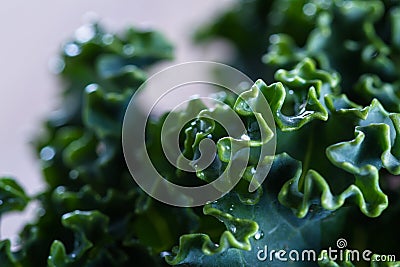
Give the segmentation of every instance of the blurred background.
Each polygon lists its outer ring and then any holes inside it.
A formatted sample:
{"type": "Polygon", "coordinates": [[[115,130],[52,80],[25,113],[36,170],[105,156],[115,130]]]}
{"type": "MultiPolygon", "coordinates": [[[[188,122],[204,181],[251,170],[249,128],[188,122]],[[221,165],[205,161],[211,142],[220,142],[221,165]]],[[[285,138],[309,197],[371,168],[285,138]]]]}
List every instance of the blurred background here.
{"type": "MultiPolygon", "coordinates": [[[[164,67],[179,62],[198,60],[220,60],[229,52],[215,44],[207,47],[195,47],[191,40],[192,35],[199,25],[205,23],[226,7],[233,4],[233,0],[215,1],[211,0],[193,1],[171,0],[167,1],[159,0],[122,0],[116,1],[92,0],[80,1],[76,0],[64,1],[31,1],[13,0],[0,3],[0,27],[1,31],[0,52],[0,125],[1,129],[0,140],[0,176],[15,176],[29,194],[37,193],[42,187],[40,167],[29,143],[40,133],[42,123],[51,111],[55,110],[58,104],[60,91],[57,76],[50,71],[51,60],[59,53],[63,44],[74,35],[74,31],[86,21],[97,17],[104,27],[113,32],[119,32],[130,25],[138,27],[150,27],[161,31],[175,46],[176,61],[164,63],[164,67]]],[[[25,212],[11,215],[1,219],[1,238],[15,239],[20,228],[34,213],[34,206],[25,212]]]]}

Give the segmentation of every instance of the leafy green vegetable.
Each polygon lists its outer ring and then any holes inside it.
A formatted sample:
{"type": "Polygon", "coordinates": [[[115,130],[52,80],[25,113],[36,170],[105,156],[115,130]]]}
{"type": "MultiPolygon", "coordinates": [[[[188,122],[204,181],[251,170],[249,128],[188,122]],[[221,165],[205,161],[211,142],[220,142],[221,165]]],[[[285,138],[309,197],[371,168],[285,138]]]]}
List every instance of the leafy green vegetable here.
{"type": "MultiPolygon", "coordinates": [[[[398,200],[399,188],[397,184],[398,177],[397,136],[397,117],[398,107],[400,72],[398,38],[399,19],[397,20],[400,1],[269,1],[267,7],[264,1],[239,1],[235,7],[219,17],[211,24],[201,29],[202,40],[222,37],[237,49],[236,58],[246,58],[247,62],[263,60],[265,67],[238,60],[233,62],[237,66],[269,81],[277,68],[291,69],[304,63],[304,58],[311,57],[319,69],[339,78],[333,91],[326,91],[320,95],[307,87],[304,93],[287,85],[275,91],[269,86],[271,92],[269,101],[282,131],[278,131],[278,152],[286,152],[307,167],[301,167],[297,176],[286,183],[278,197],[282,204],[292,208],[296,214],[301,216],[321,205],[328,210],[343,205],[347,206],[352,202],[357,204],[366,215],[379,217],[373,221],[353,210],[346,215],[346,227],[340,230],[351,246],[360,249],[372,248],[375,253],[398,255],[398,237],[400,233],[393,224],[399,217],[398,200]],[[302,129],[286,131],[282,127],[291,127],[287,115],[295,116],[302,111],[308,115],[306,119],[296,118],[295,122],[303,123],[302,129]],[[256,41],[270,46],[264,55],[248,44],[256,41]],[[361,197],[360,190],[373,190],[377,194],[370,199],[368,193],[361,197]],[[248,15],[244,10],[259,10],[264,16],[248,15]],[[252,37],[239,40],[242,32],[253,32],[252,37]],[[236,37],[231,34],[232,28],[224,27],[229,24],[235,26],[236,37]],[[258,33],[266,33],[269,39],[261,39],[258,33]],[[242,24],[241,20],[251,22],[251,26],[242,24]],[[312,103],[312,113],[305,112],[312,103]],[[366,199],[372,200],[373,205],[367,204],[366,199]],[[319,117],[308,122],[312,115],[319,117]],[[310,168],[318,171],[303,172],[310,168]],[[264,4],[265,10],[259,7],[264,4]],[[355,183],[349,186],[350,181],[355,183]]],[[[291,75],[298,87],[307,80],[291,75]]],[[[279,80],[279,75],[275,74],[275,79],[279,80]]]]}
{"type": "MultiPolygon", "coordinates": [[[[269,53],[263,59],[269,63],[287,64],[297,61],[305,56],[315,58],[323,69],[340,71],[343,82],[343,88],[350,98],[355,100],[359,98],[357,91],[351,89],[364,73],[368,78],[373,74],[388,82],[393,82],[399,79],[399,69],[397,61],[398,47],[395,40],[397,25],[400,21],[393,19],[397,16],[398,10],[392,6],[398,1],[389,1],[385,2],[377,1],[333,1],[326,11],[320,13],[316,19],[316,29],[309,35],[303,48],[296,47],[290,36],[283,38],[279,35],[273,35],[269,53]],[[358,31],[343,31],[348,27],[360,30],[358,31]],[[291,47],[284,50],[280,47],[291,47]]],[[[379,95],[372,95],[379,99],[379,95]]],[[[368,102],[373,98],[367,98],[368,102]]]]}
{"type": "MultiPolygon", "coordinates": [[[[383,167],[394,174],[398,174],[398,161],[395,155],[397,141],[398,115],[387,113],[377,101],[373,101],[370,106],[363,108],[354,104],[338,92],[338,77],[316,69],[312,61],[306,59],[291,71],[279,70],[276,74],[280,82],[267,86],[260,80],[248,91],[242,92],[234,106],[240,115],[241,101],[245,100],[249,103],[256,103],[261,94],[269,101],[276,122],[279,127],[277,149],[278,153],[273,164],[283,168],[278,171],[273,170],[268,174],[264,192],[258,192],[252,197],[253,201],[246,201],[247,195],[243,196],[241,185],[215,203],[206,205],[203,210],[205,215],[209,214],[209,207],[217,208],[219,213],[210,213],[224,223],[227,230],[221,234],[217,245],[212,242],[209,236],[200,234],[187,235],[181,238],[180,245],[176,256],[168,261],[173,264],[185,264],[203,266],[217,266],[224,263],[230,266],[254,265],[258,262],[254,252],[236,251],[230,248],[248,250],[248,240],[240,240],[255,234],[257,229],[274,229],[278,238],[273,235],[265,234],[266,240],[278,248],[283,247],[282,242],[288,247],[301,250],[311,245],[301,239],[289,238],[289,236],[308,236],[317,243],[310,246],[320,250],[321,241],[314,236],[322,236],[326,228],[318,227],[326,216],[331,220],[329,214],[347,203],[354,203],[367,215],[373,217],[379,216],[388,205],[388,198],[380,189],[378,171],[383,167]],[[291,233],[283,226],[275,227],[296,220],[295,216],[282,215],[290,212],[282,207],[268,207],[278,200],[285,206],[292,208],[298,217],[304,218],[311,209],[313,214],[298,223],[292,223],[291,233]],[[291,116],[283,115],[281,109],[287,100],[294,108],[291,116]],[[315,224],[310,220],[310,233],[306,232],[309,217],[317,218],[315,224]],[[293,171],[290,175],[284,176],[284,169],[293,171]],[[232,234],[232,228],[241,235],[237,237],[232,234]],[[214,257],[202,257],[200,251],[206,255],[218,255],[214,257]],[[272,184],[275,188],[275,193],[268,189],[272,184]],[[283,222],[274,223],[281,215],[283,222]],[[350,139],[355,132],[357,139],[350,139]],[[275,208],[279,210],[276,214],[272,212],[275,208]],[[250,222],[254,223],[253,227],[247,226],[250,222]],[[315,137],[315,132],[320,133],[319,137],[315,137]],[[326,91],[321,98],[321,90],[326,91]],[[286,92],[297,90],[291,94],[286,92]],[[286,99],[286,95],[294,97],[286,99]],[[229,205],[236,207],[231,210],[229,205]],[[337,127],[340,120],[342,125],[337,127]],[[238,194],[236,198],[230,196],[238,194]],[[382,140],[377,143],[373,140],[382,140]],[[302,106],[300,110],[295,109],[302,106]]],[[[186,148],[198,149],[198,138],[206,138],[210,134],[217,139],[222,140],[221,134],[216,131],[206,131],[199,127],[193,131],[197,133],[195,141],[187,138],[184,143],[186,148]]],[[[198,178],[215,177],[212,172],[220,173],[215,166],[225,167],[217,159],[206,173],[197,173],[198,178]]],[[[201,121],[201,115],[207,107],[203,106],[198,113],[201,121]]],[[[246,174],[242,178],[249,183],[250,180],[246,174]]],[[[251,249],[262,245],[252,244],[251,249]]],[[[188,110],[193,105],[200,106],[194,103],[189,104],[188,110]]],[[[259,135],[253,133],[251,140],[259,135]]],[[[191,127],[205,124],[195,123],[191,127]]],[[[340,233],[340,228],[336,226],[336,232],[340,233]]],[[[250,163],[248,168],[255,168],[250,163]]]]}
{"type": "Polygon", "coordinates": [[[4,178],[0,178],[0,215],[12,211],[20,211],[24,209],[29,201],[29,197],[25,193],[23,189],[14,179],[10,178],[4,178]]]}
{"type": "MultiPolygon", "coordinates": [[[[36,196],[27,196],[22,188],[10,178],[0,178],[0,214],[22,210],[31,201],[38,201],[40,205],[36,219],[25,226],[21,233],[18,248],[11,252],[10,240],[0,241],[0,266],[47,266],[55,267],[94,266],[282,266],[353,266],[366,263],[330,259],[324,250],[335,245],[337,238],[344,238],[349,242],[346,249],[371,250],[377,255],[398,255],[400,229],[393,224],[400,220],[400,187],[398,181],[400,170],[400,2],[396,0],[298,0],[265,1],[261,0],[243,0],[197,33],[197,40],[206,41],[221,36],[237,50],[231,62],[258,81],[238,96],[225,92],[211,96],[221,103],[211,108],[197,99],[192,99],[184,110],[169,112],[159,117],[151,117],[146,127],[146,144],[149,156],[159,172],[170,181],[180,185],[195,186],[212,182],[229,167],[244,159],[237,147],[249,152],[249,159],[241,179],[235,187],[221,198],[202,207],[186,208],[173,207],[152,199],[134,183],[125,164],[121,143],[121,130],[124,113],[132,95],[146,79],[148,70],[154,63],[173,58],[173,47],[163,36],[156,32],[131,28],[119,35],[107,33],[97,24],[83,26],[90,36],[66,42],[56,69],[64,83],[62,107],[51,116],[45,125],[46,133],[37,140],[35,147],[42,169],[47,188],[36,196]],[[200,153],[199,143],[210,138],[217,146],[211,165],[204,169],[193,166],[196,171],[192,173],[177,169],[163,154],[161,131],[167,116],[178,122],[187,122],[183,128],[169,128],[169,138],[178,136],[183,158],[196,161],[200,153]],[[277,250],[313,250],[320,254],[319,261],[298,262],[262,261],[257,254],[266,247],[277,250]],[[247,137],[228,136],[228,132],[215,118],[228,117],[227,108],[234,111],[246,127],[247,137]],[[247,191],[252,180],[262,175],[258,170],[267,169],[272,164],[271,169],[262,185],[253,192],[247,191]],[[262,108],[263,98],[269,103],[277,129],[273,130],[262,108]],[[264,155],[261,148],[269,143],[276,134],[276,156],[264,155]]],[[[400,266],[399,262],[371,262],[371,266],[400,266]]]]}
{"type": "MultiPolygon", "coordinates": [[[[107,33],[98,25],[85,25],[93,34],[90,39],[82,41],[78,39],[67,43],[60,59],[60,73],[65,85],[63,93],[64,100],[62,108],[54,113],[46,124],[47,133],[37,141],[36,147],[47,186],[46,190],[31,199],[38,199],[41,206],[36,220],[26,226],[21,234],[20,245],[21,249],[14,253],[8,252],[10,261],[27,266],[72,266],[116,266],[138,264],[145,266],[165,265],[158,253],[171,247],[180,235],[197,226],[195,214],[188,210],[182,210],[157,203],[150,199],[134,184],[124,163],[121,145],[121,129],[123,115],[131,96],[146,78],[145,68],[158,61],[171,58],[172,46],[159,33],[130,28],[120,36],[107,33]],[[182,226],[166,235],[164,231],[172,225],[182,226]],[[150,240],[142,233],[152,233],[155,240],[150,240]],[[166,220],[153,221],[157,216],[166,220]],[[179,216],[172,215],[179,212],[179,216]]],[[[10,179],[2,179],[1,199],[5,210],[20,210],[25,206],[28,199],[18,185],[10,179]]],[[[8,243],[4,243],[7,251],[8,243]]]]}
{"type": "MultiPolygon", "coordinates": [[[[240,199],[240,195],[232,192],[215,202],[206,205],[203,210],[205,215],[211,215],[224,223],[225,229],[215,244],[208,235],[200,234],[185,235],[181,237],[179,248],[175,248],[176,255],[167,257],[167,261],[171,264],[187,264],[191,266],[257,266],[262,263],[257,259],[257,251],[264,248],[266,244],[274,244],[275,248],[304,249],[310,247],[320,248],[322,239],[329,234],[323,230],[331,227],[333,223],[340,224],[342,220],[342,216],[338,216],[333,220],[327,217],[328,213],[320,212],[310,212],[306,218],[302,219],[297,218],[291,211],[285,208],[277,202],[278,191],[283,181],[296,175],[298,163],[287,154],[283,153],[277,156],[267,179],[263,186],[263,194],[256,204],[249,204],[240,199]]],[[[271,266],[279,266],[279,262],[275,263],[271,262],[271,266]]]]}

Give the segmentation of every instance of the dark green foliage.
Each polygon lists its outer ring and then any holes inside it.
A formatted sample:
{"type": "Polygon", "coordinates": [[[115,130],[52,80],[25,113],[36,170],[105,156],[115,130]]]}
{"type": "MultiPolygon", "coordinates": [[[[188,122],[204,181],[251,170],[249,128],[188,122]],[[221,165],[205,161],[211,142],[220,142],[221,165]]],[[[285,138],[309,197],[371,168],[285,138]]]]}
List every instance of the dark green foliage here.
{"type": "MultiPolygon", "coordinates": [[[[172,208],[152,200],[137,187],[130,176],[123,157],[121,143],[121,126],[124,113],[131,96],[147,77],[144,70],[156,62],[172,58],[172,46],[157,32],[129,29],[121,35],[112,35],[103,31],[99,25],[84,25],[92,34],[88,40],[74,40],[66,44],[60,59],[60,74],[65,86],[63,107],[54,114],[46,124],[47,133],[37,141],[36,146],[47,188],[36,197],[41,206],[36,220],[25,227],[21,234],[20,244],[22,249],[13,255],[8,252],[2,257],[7,257],[9,262],[20,262],[24,266],[79,266],[131,266],[136,263],[142,266],[165,265],[159,253],[170,248],[174,244],[181,234],[186,233],[197,227],[196,217],[191,210],[172,208]]],[[[22,209],[28,200],[23,191],[13,180],[4,178],[1,183],[2,212],[22,209]]],[[[3,241],[3,250],[8,251],[9,243],[3,241]]]]}
{"type": "MultiPolygon", "coordinates": [[[[219,37],[225,38],[237,51],[233,63],[254,78],[262,78],[238,97],[226,93],[215,95],[222,103],[211,109],[197,99],[190,100],[186,110],[169,113],[177,122],[186,121],[187,114],[197,114],[182,130],[177,129],[183,156],[194,161],[199,153],[199,142],[210,137],[217,145],[216,157],[208,168],[191,173],[176,169],[163,154],[160,137],[166,114],[148,121],[146,136],[147,149],[153,163],[165,178],[177,184],[199,185],[211,182],[236,160],[242,160],[240,152],[231,157],[228,152],[234,144],[250,151],[250,158],[242,178],[232,191],[216,201],[197,208],[179,208],[166,205],[149,197],[134,183],[125,164],[121,144],[121,129],[124,112],[132,95],[146,79],[148,68],[159,61],[173,58],[172,46],[159,33],[131,28],[119,36],[104,32],[99,25],[86,25],[85,31],[92,34],[67,43],[61,56],[58,70],[64,84],[62,108],[45,123],[46,133],[37,140],[35,147],[42,167],[46,189],[36,196],[28,197],[20,186],[7,177],[0,180],[0,214],[23,209],[30,200],[39,200],[40,208],[36,220],[25,226],[21,234],[20,250],[10,252],[10,242],[5,240],[0,243],[0,266],[162,266],[166,265],[203,266],[282,266],[282,262],[260,262],[256,253],[266,245],[273,249],[313,249],[319,252],[329,246],[334,247],[339,237],[348,239],[348,248],[361,250],[369,249],[378,254],[398,254],[400,229],[393,223],[400,220],[400,189],[398,181],[400,172],[400,47],[400,2],[395,0],[375,1],[313,0],[243,0],[197,33],[198,40],[209,40],[219,37]],[[212,114],[224,116],[227,106],[236,113],[247,128],[248,140],[230,136],[220,125],[205,115],[212,114]],[[262,155],[259,149],[269,141],[273,133],[268,125],[259,104],[264,97],[270,106],[276,125],[276,157],[262,155]],[[252,194],[246,190],[255,174],[256,164],[261,157],[261,168],[273,163],[265,182],[252,194]],[[247,102],[257,108],[250,109],[247,102]]],[[[332,260],[322,251],[319,266],[360,266],[347,260],[332,260]]],[[[291,262],[289,266],[316,266],[316,262],[291,262]]],[[[372,262],[370,266],[399,266],[400,262],[382,263],[372,262]]]]}

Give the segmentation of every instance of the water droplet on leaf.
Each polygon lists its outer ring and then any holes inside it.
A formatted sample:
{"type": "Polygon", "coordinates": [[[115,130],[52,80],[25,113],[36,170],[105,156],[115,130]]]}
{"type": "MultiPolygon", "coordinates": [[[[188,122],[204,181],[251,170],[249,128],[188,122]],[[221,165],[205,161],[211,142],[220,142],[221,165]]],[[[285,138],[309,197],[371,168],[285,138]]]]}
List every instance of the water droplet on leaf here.
{"type": "Polygon", "coordinates": [[[71,170],[69,173],[69,177],[74,180],[78,178],[79,174],[80,173],[76,170],[71,170]]]}
{"type": "Polygon", "coordinates": [[[254,236],[254,239],[258,240],[262,239],[264,235],[263,231],[259,230],[259,232],[258,230],[254,236]]]}
{"type": "Polygon", "coordinates": [[[102,41],[105,45],[109,45],[112,44],[114,40],[114,36],[111,34],[106,34],[102,37],[102,41]]]}
{"type": "Polygon", "coordinates": [[[130,44],[127,44],[123,46],[123,53],[128,56],[134,55],[133,54],[135,50],[134,46],[130,44]]]}
{"type": "Polygon", "coordinates": [[[96,32],[94,26],[91,24],[86,24],[88,25],[84,25],[77,29],[75,33],[75,37],[79,43],[85,43],[93,39],[96,34],[96,32]]]}
{"type": "Polygon", "coordinates": [[[64,50],[65,54],[70,57],[74,57],[80,54],[81,50],[81,49],[77,44],[73,43],[70,43],[65,45],[64,50]]]}
{"type": "Polygon", "coordinates": [[[40,152],[40,158],[45,161],[49,161],[53,159],[55,155],[55,151],[54,148],[50,147],[51,146],[47,146],[43,148],[42,148],[40,152]]]}
{"type": "Polygon", "coordinates": [[[303,13],[308,16],[312,16],[315,15],[315,14],[317,10],[315,4],[311,3],[308,3],[303,6],[303,13]]]}
{"type": "Polygon", "coordinates": [[[97,89],[98,91],[99,86],[96,84],[90,84],[86,86],[85,91],[85,92],[89,94],[96,91],[97,89]]]}
{"type": "Polygon", "coordinates": [[[242,141],[243,140],[246,141],[250,141],[250,137],[248,135],[244,134],[241,136],[242,141]]]}

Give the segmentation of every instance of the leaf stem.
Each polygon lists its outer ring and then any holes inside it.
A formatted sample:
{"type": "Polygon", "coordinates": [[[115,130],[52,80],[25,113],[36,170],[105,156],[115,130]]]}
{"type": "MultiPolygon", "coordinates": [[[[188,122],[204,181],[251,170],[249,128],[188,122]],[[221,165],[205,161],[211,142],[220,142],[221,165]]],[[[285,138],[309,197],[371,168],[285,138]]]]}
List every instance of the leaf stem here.
{"type": "Polygon", "coordinates": [[[309,135],[307,147],[305,157],[302,166],[302,171],[301,176],[299,180],[299,191],[302,192],[304,188],[304,180],[311,161],[312,149],[314,145],[314,132],[316,132],[312,130],[310,135],[309,135]]]}

